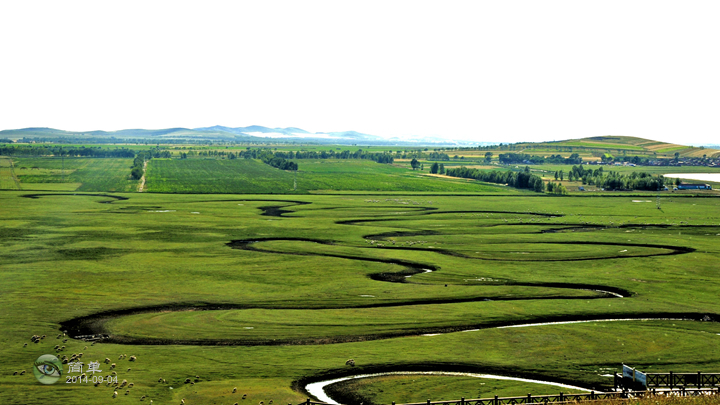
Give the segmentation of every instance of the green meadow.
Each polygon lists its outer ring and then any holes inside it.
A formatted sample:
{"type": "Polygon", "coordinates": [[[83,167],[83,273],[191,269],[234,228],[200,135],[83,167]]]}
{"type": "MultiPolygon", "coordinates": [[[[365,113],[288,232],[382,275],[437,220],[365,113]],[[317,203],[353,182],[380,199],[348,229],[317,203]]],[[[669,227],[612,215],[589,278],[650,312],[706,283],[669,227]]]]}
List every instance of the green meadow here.
{"type": "Polygon", "coordinates": [[[278,170],[257,160],[245,159],[224,160],[212,159],[152,159],[148,165],[146,186],[148,192],[215,193],[306,193],[313,191],[376,191],[399,192],[417,191],[436,192],[502,193],[512,192],[503,187],[488,185],[462,179],[428,178],[422,175],[429,171],[429,166],[424,172],[409,170],[398,165],[379,164],[369,160],[297,160],[299,167],[298,173],[278,170]]]}
{"type": "MultiPolygon", "coordinates": [[[[133,403],[184,404],[297,404],[308,398],[304,383],[343,376],[390,371],[457,371],[530,378],[604,390],[613,385],[609,375],[625,363],[647,372],[720,372],[720,316],[718,260],[720,256],[720,200],[710,197],[664,194],[659,199],[616,194],[559,196],[514,192],[502,187],[421,176],[405,169],[370,162],[304,163],[297,174],[299,195],[241,194],[244,188],[268,192],[292,185],[293,175],[255,161],[153,160],[147,175],[147,188],[156,193],[29,191],[26,185],[59,177],[56,165],[27,160],[17,172],[24,190],[0,192],[0,327],[0,355],[4,359],[0,379],[0,403],[128,404],[133,403]],[[62,357],[82,353],[81,362],[99,361],[104,377],[116,371],[118,379],[134,383],[132,388],[78,383],[39,384],[32,373],[34,359],[48,353],[62,357]],[[391,190],[382,180],[418,191],[479,191],[477,195],[378,193],[362,189],[376,178],[378,190],[391,190]],[[336,195],[300,195],[327,187],[356,192],[336,195]],[[226,194],[199,194],[203,185],[233,192],[226,194]],[[593,322],[507,327],[544,322],[582,320],[593,322]],[[104,334],[95,344],[77,337],[86,334],[104,334]],[[46,336],[34,344],[32,335],[46,336]]],[[[362,380],[330,388],[366,404],[551,393],[570,391],[548,385],[444,376],[402,376],[362,380]]],[[[110,162],[118,173],[101,183],[101,169],[66,161],[66,179],[74,173],[81,187],[120,187],[131,162],[110,162]]]]}

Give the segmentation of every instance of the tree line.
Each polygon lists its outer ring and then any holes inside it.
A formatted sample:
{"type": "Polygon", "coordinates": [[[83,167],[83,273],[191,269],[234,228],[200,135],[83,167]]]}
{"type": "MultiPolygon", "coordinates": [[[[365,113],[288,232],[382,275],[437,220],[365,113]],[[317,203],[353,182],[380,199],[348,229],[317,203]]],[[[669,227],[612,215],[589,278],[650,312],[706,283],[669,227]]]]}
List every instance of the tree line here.
{"type": "Polygon", "coordinates": [[[463,167],[457,168],[448,168],[445,175],[455,177],[475,179],[480,181],[498,184],[505,184],[511,187],[522,189],[528,189],[537,192],[545,192],[545,185],[541,177],[531,173],[528,166],[522,171],[518,172],[509,170],[507,171],[500,171],[496,170],[490,171],[484,171],[472,168],[463,167]]]}
{"type": "Polygon", "coordinates": [[[530,155],[522,153],[500,153],[498,157],[499,162],[503,164],[514,164],[523,163],[542,164],[546,163],[553,164],[582,164],[582,159],[577,153],[573,153],[570,157],[565,158],[558,154],[547,157],[534,155],[530,155]]]}
{"type": "Polygon", "coordinates": [[[90,157],[105,158],[109,157],[116,158],[130,158],[135,157],[135,151],[127,148],[104,149],[99,147],[87,147],[83,146],[77,147],[65,147],[57,145],[2,145],[0,148],[0,155],[11,156],[35,156],[80,157],[90,157]]]}

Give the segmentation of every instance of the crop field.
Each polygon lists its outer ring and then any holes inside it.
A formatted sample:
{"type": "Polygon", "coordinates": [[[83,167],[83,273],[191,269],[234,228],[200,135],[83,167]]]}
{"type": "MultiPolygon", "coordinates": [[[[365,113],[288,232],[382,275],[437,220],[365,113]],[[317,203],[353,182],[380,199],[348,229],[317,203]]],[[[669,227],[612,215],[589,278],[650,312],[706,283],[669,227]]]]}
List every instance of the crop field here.
{"type": "Polygon", "coordinates": [[[297,160],[300,167],[297,173],[279,170],[256,160],[237,159],[233,160],[199,159],[154,159],[149,162],[146,177],[146,190],[151,192],[210,193],[304,193],[322,191],[380,191],[407,192],[411,191],[489,193],[516,193],[517,191],[502,187],[484,184],[463,179],[448,179],[432,178],[422,175],[430,170],[428,166],[424,172],[418,171],[413,172],[404,167],[376,163],[368,160],[297,160]]]}
{"type": "Polygon", "coordinates": [[[19,184],[14,174],[14,169],[12,166],[12,161],[7,158],[0,158],[0,189],[7,190],[19,190],[19,184]]]}
{"type": "MultiPolygon", "coordinates": [[[[259,404],[302,403],[309,395],[305,384],[343,376],[399,371],[465,372],[527,378],[604,391],[613,384],[610,375],[624,363],[649,372],[720,372],[720,315],[718,259],[720,255],[720,199],[671,195],[647,202],[624,196],[582,196],[558,197],[535,194],[466,196],[361,194],[296,196],[199,194],[36,192],[23,190],[0,192],[0,328],[0,355],[4,359],[0,381],[0,403],[127,404],[153,400],[155,404],[259,404]],[[103,377],[115,372],[119,380],[133,383],[132,388],[89,383],[39,384],[32,374],[33,361],[43,353],[69,357],[80,352],[85,365],[98,360],[103,377]],[[102,336],[95,344],[82,339],[88,335],[102,336]],[[552,321],[583,322],[537,325],[552,321]],[[31,335],[46,336],[33,344],[31,335]]],[[[569,389],[541,384],[483,378],[405,375],[353,380],[326,388],[345,402],[367,404],[513,395],[558,393],[569,389]]],[[[313,175],[335,175],[340,168],[318,163],[313,175]]],[[[392,173],[393,167],[368,162],[392,173]]]]}
{"type": "Polygon", "coordinates": [[[50,191],[83,191],[88,192],[99,191],[122,192],[132,191],[137,187],[138,181],[129,179],[133,159],[105,158],[59,158],[40,157],[36,158],[14,158],[15,170],[23,190],[50,191]]]}

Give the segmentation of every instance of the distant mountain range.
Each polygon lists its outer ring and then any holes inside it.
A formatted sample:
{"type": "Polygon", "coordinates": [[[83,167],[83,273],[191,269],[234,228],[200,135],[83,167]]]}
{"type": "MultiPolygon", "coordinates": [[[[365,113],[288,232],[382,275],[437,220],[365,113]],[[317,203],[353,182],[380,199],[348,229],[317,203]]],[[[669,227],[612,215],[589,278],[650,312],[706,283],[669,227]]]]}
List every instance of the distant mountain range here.
{"type": "Polygon", "coordinates": [[[149,141],[168,140],[198,140],[237,142],[270,142],[338,144],[351,145],[359,144],[388,145],[474,145],[492,144],[480,142],[457,141],[439,138],[407,137],[398,137],[388,138],[352,131],[330,132],[318,132],[312,133],[297,127],[273,128],[255,125],[244,127],[229,127],[217,125],[216,126],[196,128],[172,128],[155,130],[139,129],[128,129],[116,131],[67,131],[50,128],[29,128],[0,131],[0,139],[27,139],[48,140],[61,138],[76,140],[81,143],[83,139],[127,140],[134,142],[141,139],[149,141]]]}

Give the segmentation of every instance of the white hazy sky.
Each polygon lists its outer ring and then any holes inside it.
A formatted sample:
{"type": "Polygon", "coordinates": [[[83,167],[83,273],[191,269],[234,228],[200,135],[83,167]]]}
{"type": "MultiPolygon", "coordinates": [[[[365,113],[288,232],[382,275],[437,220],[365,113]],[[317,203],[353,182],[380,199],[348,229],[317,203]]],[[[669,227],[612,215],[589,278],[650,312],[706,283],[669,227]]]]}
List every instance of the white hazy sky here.
{"type": "Polygon", "coordinates": [[[42,126],[71,130],[262,125],[272,127],[296,126],[311,131],[353,130],[384,136],[420,135],[485,142],[534,141],[605,135],[636,136],[687,144],[720,143],[720,1],[612,1],[521,1],[367,1],[92,1],[0,1],[0,129],[42,126]]]}

